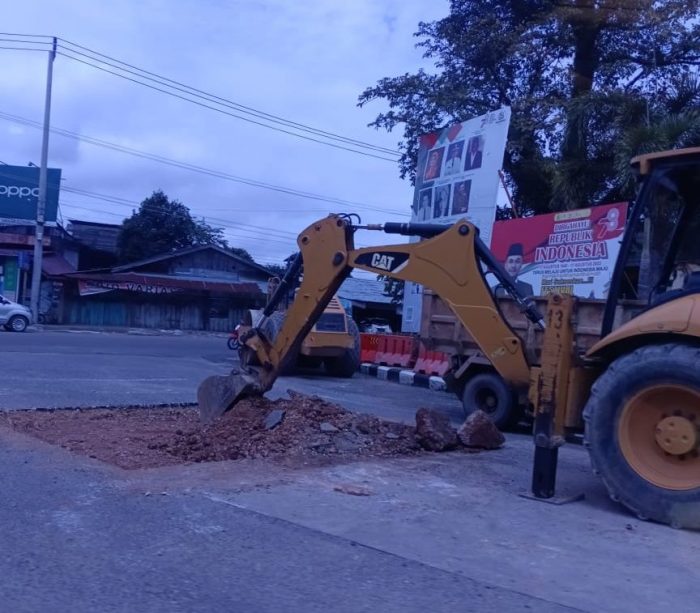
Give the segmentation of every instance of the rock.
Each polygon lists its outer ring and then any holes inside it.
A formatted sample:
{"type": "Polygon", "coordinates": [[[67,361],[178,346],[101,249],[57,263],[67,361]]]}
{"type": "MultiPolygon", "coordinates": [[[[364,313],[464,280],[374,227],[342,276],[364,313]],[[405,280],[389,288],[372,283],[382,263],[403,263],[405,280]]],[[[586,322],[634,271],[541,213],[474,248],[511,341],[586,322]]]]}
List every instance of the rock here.
{"type": "Polygon", "coordinates": [[[340,430],[329,422],[321,422],[319,426],[321,432],[328,433],[338,432],[340,430]]]}
{"type": "Polygon", "coordinates": [[[370,496],[373,492],[368,488],[361,486],[350,484],[342,484],[334,486],[334,491],[350,495],[357,496],[370,496]]]}
{"type": "Polygon", "coordinates": [[[448,416],[437,411],[425,408],[421,408],[416,413],[416,438],[419,444],[425,449],[431,451],[443,451],[455,448],[458,444],[457,432],[451,427],[448,416]]]}
{"type": "Polygon", "coordinates": [[[458,430],[458,436],[461,443],[467,447],[486,449],[499,449],[505,442],[505,437],[494,424],[485,412],[477,410],[470,415],[458,430]]]}
{"type": "Polygon", "coordinates": [[[285,414],[284,410],[275,409],[270,412],[265,419],[264,425],[266,430],[272,430],[282,422],[284,418],[285,414]]]}
{"type": "Polygon", "coordinates": [[[322,438],[318,438],[311,441],[307,444],[307,448],[315,450],[323,450],[328,449],[332,445],[328,438],[324,437],[322,438]]]}
{"type": "Polygon", "coordinates": [[[383,436],[387,439],[392,440],[397,440],[401,437],[397,434],[392,432],[388,432],[383,436]]]}
{"type": "Polygon", "coordinates": [[[358,451],[363,445],[363,440],[351,432],[345,432],[333,438],[333,442],[337,450],[345,453],[358,451]]]}

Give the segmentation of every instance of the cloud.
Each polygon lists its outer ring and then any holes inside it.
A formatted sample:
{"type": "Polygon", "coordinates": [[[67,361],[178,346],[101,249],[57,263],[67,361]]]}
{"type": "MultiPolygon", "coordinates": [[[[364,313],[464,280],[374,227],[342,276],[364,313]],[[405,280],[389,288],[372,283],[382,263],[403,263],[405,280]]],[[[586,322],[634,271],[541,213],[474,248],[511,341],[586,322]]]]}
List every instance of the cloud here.
{"type": "MultiPolygon", "coordinates": [[[[419,21],[439,18],[448,12],[448,2],[377,0],[288,2],[283,0],[225,2],[219,0],[141,1],[119,0],[106,4],[83,0],[61,3],[44,0],[14,5],[3,26],[4,30],[55,35],[149,70],[258,109],[319,128],[394,149],[399,135],[377,132],[365,127],[381,109],[381,103],[359,110],[356,105],[358,93],[381,78],[414,70],[424,63],[412,37],[419,21]]],[[[132,83],[59,55],[55,61],[52,125],[170,158],[261,181],[394,210],[396,215],[357,209],[368,222],[396,219],[410,210],[411,186],[399,179],[396,164],[307,142],[208,110],[132,83]]],[[[317,217],[340,207],[213,178],[51,135],[50,164],[63,168],[66,185],[138,202],[158,188],[189,206],[196,215],[227,221],[230,242],[245,248],[262,261],[277,261],[294,249],[294,236],[317,217]],[[236,222],[260,226],[261,230],[237,228],[236,222]]],[[[0,111],[42,121],[46,60],[44,53],[2,51],[0,111]]],[[[40,156],[40,131],[0,122],[4,162],[23,164],[40,156]]],[[[116,222],[131,211],[129,206],[63,193],[64,216],[116,222]]]]}

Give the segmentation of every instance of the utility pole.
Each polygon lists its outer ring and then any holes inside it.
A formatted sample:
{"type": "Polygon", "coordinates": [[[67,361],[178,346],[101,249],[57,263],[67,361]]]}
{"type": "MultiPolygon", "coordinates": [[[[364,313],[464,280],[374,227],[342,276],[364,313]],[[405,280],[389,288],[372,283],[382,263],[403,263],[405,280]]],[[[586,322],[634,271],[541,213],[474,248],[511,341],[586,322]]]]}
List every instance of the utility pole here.
{"type": "Polygon", "coordinates": [[[47,78],[45,104],[39,187],[36,223],[30,305],[35,324],[39,319],[39,309],[40,287],[42,268],[45,215],[47,188],[47,173],[51,98],[53,65],[56,54],[57,38],[53,37],[52,47],[48,54],[47,78]]]}

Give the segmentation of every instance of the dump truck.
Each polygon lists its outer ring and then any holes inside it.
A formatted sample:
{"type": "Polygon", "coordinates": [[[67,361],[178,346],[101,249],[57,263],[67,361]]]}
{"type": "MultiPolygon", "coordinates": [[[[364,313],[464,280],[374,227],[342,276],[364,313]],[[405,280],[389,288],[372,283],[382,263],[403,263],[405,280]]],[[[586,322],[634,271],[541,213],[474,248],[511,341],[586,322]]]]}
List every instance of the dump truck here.
{"type": "MultiPolygon", "coordinates": [[[[558,451],[570,433],[583,433],[594,472],[600,476],[612,499],[618,501],[642,518],[682,527],[700,529],[700,240],[700,148],[646,154],[632,160],[639,184],[613,274],[600,326],[585,345],[580,342],[585,303],[571,296],[553,294],[540,306],[519,293],[514,281],[479,236],[478,228],[464,218],[449,226],[429,223],[391,223],[363,225],[350,215],[332,215],[305,228],[298,237],[299,250],[263,314],[263,322],[241,337],[244,357],[239,372],[206,378],[198,389],[200,416],[208,421],[231,409],[240,398],[269,391],[288,357],[294,354],[351,270],[356,268],[422,284],[440,297],[514,395],[527,405],[533,416],[534,455],[531,486],[534,498],[553,499],[555,492],[558,451]],[[485,271],[492,273],[539,337],[533,352],[511,325],[485,279],[485,271]],[[354,236],[359,229],[423,238],[418,242],[355,249],[354,236]],[[299,275],[303,264],[304,276],[280,329],[273,330],[264,323],[299,275]],[[625,301],[636,307],[624,310],[625,301]]],[[[452,383],[457,386],[465,375],[454,368],[463,358],[454,353],[452,383]]]]}
{"type": "MultiPolygon", "coordinates": [[[[450,356],[451,366],[445,377],[448,391],[455,393],[462,404],[465,417],[477,410],[484,411],[500,429],[505,430],[533,417],[525,389],[515,390],[503,379],[469,332],[442,299],[434,291],[426,290],[423,295],[419,337],[422,343],[430,350],[442,352],[450,356]]],[[[584,354],[599,341],[607,301],[598,299],[578,298],[576,302],[575,353],[584,354]]],[[[521,339],[529,363],[536,364],[541,359],[543,330],[527,318],[513,299],[508,296],[496,299],[499,308],[511,327],[521,339]]],[[[636,300],[620,300],[616,308],[613,327],[617,328],[628,321],[645,306],[643,302],[636,300]]],[[[531,300],[540,312],[545,312],[548,300],[547,296],[532,296],[531,300]]]]}
{"type": "MultiPolygon", "coordinates": [[[[318,368],[323,365],[329,375],[342,378],[350,378],[358,371],[360,363],[360,336],[358,326],[346,312],[337,296],[332,296],[322,313],[302,342],[297,352],[289,355],[280,374],[291,374],[299,368],[318,368]]],[[[268,336],[276,337],[283,324],[287,310],[296,297],[296,287],[290,287],[284,297],[277,302],[276,310],[268,316],[263,316],[263,310],[252,309],[245,312],[242,323],[238,330],[239,338],[254,327],[260,321],[268,336]]],[[[280,277],[273,277],[268,280],[267,302],[268,306],[281,282],[280,277]]],[[[246,351],[239,345],[239,358],[246,361],[246,351]]]]}

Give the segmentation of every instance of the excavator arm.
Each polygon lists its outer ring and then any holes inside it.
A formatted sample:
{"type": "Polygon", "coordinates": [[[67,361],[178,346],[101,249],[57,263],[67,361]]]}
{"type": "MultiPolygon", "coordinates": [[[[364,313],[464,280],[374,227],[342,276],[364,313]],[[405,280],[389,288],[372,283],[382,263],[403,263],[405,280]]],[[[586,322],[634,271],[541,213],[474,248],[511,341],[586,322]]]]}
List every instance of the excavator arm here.
{"type": "Polygon", "coordinates": [[[353,226],[348,216],[332,215],[311,225],[298,236],[299,253],[290,264],[282,281],[263,312],[262,319],[241,339],[242,351],[241,370],[226,376],[211,376],[199,386],[198,399],[202,420],[209,421],[229,410],[241,397],[263,394],[271,388],[286,359],[296,354],[303,340],[352,269],[356,268],[418,283],[436,292],[450,307],[503,378],[516,388],[528,387],[529,369],[521,340],[501,315],[482,271],[481,264],[495,275],[532,321],[543,326],[541,317],[534,307],[518,294],[512,280],[479,237],[477,228],[465,220],[452,225],[391,223],[369,226],[353,226]],[[417,243],[354,249],[354,231],[360,228],[423,238],[417,243]],[[274,333],[265,323],[300,275],[302,279],[295,300],[288,309],[281,329],[274,333]]]}

